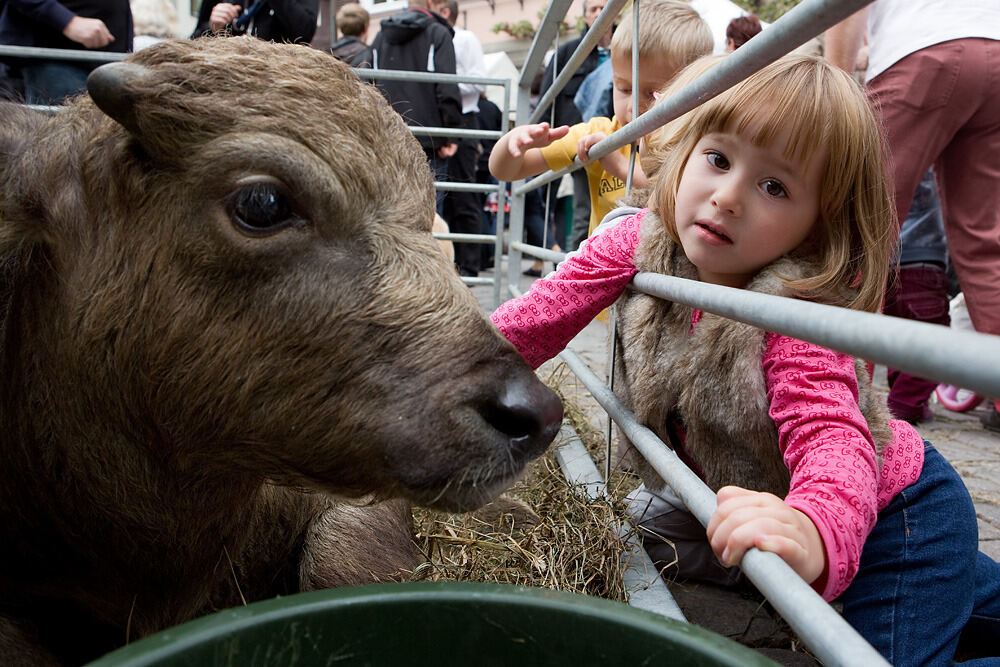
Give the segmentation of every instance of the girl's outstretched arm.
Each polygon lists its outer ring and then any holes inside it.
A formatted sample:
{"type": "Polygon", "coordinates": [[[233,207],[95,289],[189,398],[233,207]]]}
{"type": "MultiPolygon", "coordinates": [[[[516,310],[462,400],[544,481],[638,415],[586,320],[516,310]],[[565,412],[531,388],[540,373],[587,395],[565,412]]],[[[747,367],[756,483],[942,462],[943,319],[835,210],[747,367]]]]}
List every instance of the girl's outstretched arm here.
{"type": "Polygon", "coordinates": [[[619,221],[602,226],[576,251],[569,254],[554,273],[533,282],[529,291],[503,304],[492,314],[491,319],[503,335],[514,345],[533,369],[558,354],[600,311],[614,303],[635,274],[634,254],[639,241],[639,230],[645,211],[622,217],[619,221]]]}
{"type": "Polygon", "coordinates": [[[805,581],[811,584],[824,572],[826,565],[825,549],[819,531],[807,515],[787,505],[784,501],[773,494],[753,491],[733,486],[721,488],[717,494],[718,506],[707,525],[707,534],[714,552],[725,567],[738,565],[746,551],[752,547],[777,554],[805,581]]]}

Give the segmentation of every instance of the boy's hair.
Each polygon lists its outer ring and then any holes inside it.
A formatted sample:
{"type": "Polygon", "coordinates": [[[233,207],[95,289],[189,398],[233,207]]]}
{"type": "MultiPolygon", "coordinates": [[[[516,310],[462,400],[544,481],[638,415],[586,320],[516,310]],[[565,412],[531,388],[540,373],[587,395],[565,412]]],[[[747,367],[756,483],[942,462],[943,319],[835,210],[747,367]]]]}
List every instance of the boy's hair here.
{"type": "Polygon", "coordinates": [[[458,4],[456,0],[448,0],[440,6],[449,10],[449,15],[447,18],[448,23],[452,26],[456,26],[459,13],[458,4]]]}
{"type": "MultiPolygon", "coordinates": [[[[672,152],[681,137],[679,131],[685,119],[683,115],[653,130],[641,138],[639,160],[643,170],[650,180],[654,177],[668,154],[672,152]]],[[[710,55],[698,59],[683,69],[659,92],[653,107],[668,100],[694,81],[726,57],[719,55],[710,55]]]]}
{"type": "MultiPolygon", "coordinates": [[[[638,29],[639,57],[666,61],[676,72],[700,57],[713,53],[713,37],[707,24],[691,6],[677,0],[648,0],[639,5],[639,25],[638,29]]],[[[633,48],[633,27],[632,12],[630,8],[623,16],[613,35],[610,45],[611,54],[632,58],[633,48]]]]}
{"type": "Polygon", "coordinates": [[[347,3],[340,8],[336,14],[336,21],[337,27],[343,35],[347,36],[360,37],[369,26],[370,18],[369,13],[360,4],[354,3],[347,3]]]}
{"type": "Polygon", "coordinates": [[[678,241],[674,216],[676,196],[681,176],[695,145],[704,135],[714,132],[755,132],[751,139],[757,145],[769,145],[781,133],[788,137],[786,155],[808,162],[827,150],[821,177],[819,215],[812,239],[794,252],[818,263],[817,274],[797,280],[785,279],[785,285],[799,297],[874,312],[880,307],[895,245],[895,212],[885,168],[885,144],[881,129],[861,88],[851,77],[819,58],[792,54],[773,63],[676,120],[672,149],[665,157],[654,184],[649,203],[659,214],[671,236],[678,241]]]}

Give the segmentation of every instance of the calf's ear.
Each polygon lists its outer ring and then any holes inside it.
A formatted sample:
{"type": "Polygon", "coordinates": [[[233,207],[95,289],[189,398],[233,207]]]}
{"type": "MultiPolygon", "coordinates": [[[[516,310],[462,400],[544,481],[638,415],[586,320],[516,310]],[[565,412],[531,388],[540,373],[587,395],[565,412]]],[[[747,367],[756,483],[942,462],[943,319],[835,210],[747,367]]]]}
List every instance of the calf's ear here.
{"type": "Polygon", "coordinates": [[[151,88],[154,82],[152,72],[144,66],[128,62],[116,62],[103,65],[93,70],[87,79],[87,89],[95,104],[107,115],[120,124],[133,135],[138,136],[140,132],[136,114],[136,104],[145,92],[151,88]]]}

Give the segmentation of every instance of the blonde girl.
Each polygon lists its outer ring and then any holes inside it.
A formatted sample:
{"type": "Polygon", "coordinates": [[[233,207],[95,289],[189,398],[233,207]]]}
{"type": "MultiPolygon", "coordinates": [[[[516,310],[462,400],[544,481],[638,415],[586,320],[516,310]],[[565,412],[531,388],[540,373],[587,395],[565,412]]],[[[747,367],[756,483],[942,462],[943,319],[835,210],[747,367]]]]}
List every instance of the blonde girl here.
{"type": "MultiPolygon", "coordinates": [[[[675,121],[654,178],[647,209],[621,210],[549,276],[534,283],[528,293],[501,306],[491,319],[534,367],[558,353],[600,310],[618,301],[616,390],[637,416],[717,491],[718,506],[700,540],[711,548],[711,565],[695,557],[691,569],[680,552],[680,575],[693,576],[738,564],[749,547],[774,552],[828,600],[841,598],[844,617],[894,665],[950,664],[961,633],[971,619],[1000,635],[1000,566],[978,552],[977,523],[970,497],[956,472],[908,423],[889,419],[882,397],[873,394],[864,364],[837,352],[624,288],[638,271],[649,271],[736,288],[874,312],[879,307],[891,259],[894,223],[878,125],[857,83],[816,57],[786,56],[675,121]]],[[[673,538],[678,512],[661,480],[640,465],[649,502],[641,519],[650,532],[673,538]]]]}

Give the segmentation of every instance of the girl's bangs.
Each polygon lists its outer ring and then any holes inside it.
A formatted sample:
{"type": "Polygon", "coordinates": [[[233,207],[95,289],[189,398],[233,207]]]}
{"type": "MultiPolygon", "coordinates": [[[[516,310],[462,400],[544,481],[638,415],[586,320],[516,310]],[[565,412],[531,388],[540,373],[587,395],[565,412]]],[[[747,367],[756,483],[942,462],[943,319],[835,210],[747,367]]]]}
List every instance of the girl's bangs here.
{"type": "Polygon", "coordinates": [[[779,138],[785,142],[783,154],[787,157],[809,162],[816,150],[827,145],[831,129],[829,104],[824,104],[823,95],[822,69],[794,60],[761,70],[703,105],[698,131],[701,135],[711,132],[735,132],[742,135],[749,134],[752,142],[759,146],[770,146],[779,138]]]}

